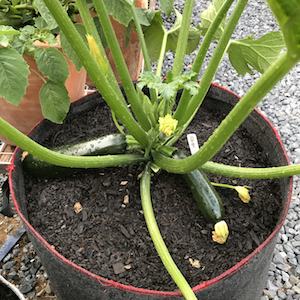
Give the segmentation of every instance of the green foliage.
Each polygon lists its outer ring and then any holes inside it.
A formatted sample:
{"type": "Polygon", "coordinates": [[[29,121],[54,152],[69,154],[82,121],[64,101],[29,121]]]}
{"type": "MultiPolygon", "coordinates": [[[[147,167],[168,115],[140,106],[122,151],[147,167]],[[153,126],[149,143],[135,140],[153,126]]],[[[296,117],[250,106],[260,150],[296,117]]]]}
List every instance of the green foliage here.
{"type": "Polygon", "coordinates": [[[36,15],[35,10],[32,5],[32,0],[0,0],[0,25],[4,25],[11,26],[18,28],[26,25],[27,24],[32,24],[34,16],[36,15]]]}
{"type": "Polygon", "coordinates": [[[49,30],[52,30],[58,27],[58,26],[55,20],[44,3],[43,0],[33,0],[33,6],[38,10],[40,14],[47,24],[49,30]]]}
{"type": "Polygon", "coordinates": [[[162,0],[158,1],[160,2],[160,7],[163,12],[168,15],[170,15],[173,10],[174,0],[162,0]]]}
{"type": "Polygon", "coordinates": [[[69,110],[70,104],[68,93],[64,85],[56,82],[49,81],[43,85],[40,91],[40,100],[43,116],[51,121],[56,123],[61,124],[65,118],[69,110]]]}
{"type": "Polygon", "coordinates": [[[3,47],[7,47],[14,38],[14,36],[19,34],[20,33],[11,26],[0,25],[0,46],[3,47]]]}
{"type": "Polygon", "coordinates": [[[62,53],[58,49],[54,48],[40,48],[35,50],[34,55],[39,71],[46,77],[50,80],[54,82],[63,83],[65,82],[68,76],[68,66],[62,53]]]}
{"type": "MultiPolygon", "coordinates": [[[[157,11],[152,21],[150,26],[144,28],[145,42],[146,40],[147,47],[151,60],[154,61],[158,60],[160,53],[160,47],[157,45],[161,45],[163,40],[164,36],[167,35],[167,42],[166,51],[170,50],[175,52],[177,44],[179,33],[182,22],[182,15],[176,10],[176,21],[171,29],[167,30],[164,25],[162,17],[160,11],[157,11]]],[[[200,37],[200,31],[194,28],[190,28],[188,35],[189,35],[188,42],[187,53],[190,53],[195,50],[199,43],[200,37]]]]}
{"type": "MultiPolygon", "coordinates": [[[[60,36],[61,44],[62,48],[64,52],[67,56],[74,64],[75,65],[77,70],[79,71],[82,67],[82,65],[78,56],[70,44],[67,40],[63,32],[60,36]]],[[[76,28],[79,33],[84,40],[86,39],[85,36],[86,32],[84,26],[81,24],[76,24],[76,28]]]]}
{"type": "MultiPolygon", "coordinates": [[[[244,75],[247,73],[253,74],[253,69],[258,71],[263,74],[271,64],[279,55],[281,51],[285,46],[285,44],[281,33],[277,32],[271,32],[258,39],[254,39],[253,37],[249,37],[239,40],[232,40],[227,50],[231,64],[239,74],[244,75]]],[[[212,23],[225,1],[226,0],[213,0],[212,2],[205,11],[201,13],[201,24],[198,26],[204,36],[212,23]]],[[[227,22],[224,18],[214,35],[214,39],[218,41],[222,35],[227,22]]]]}
{"type": "Polygon", "coordinates": [[[272,10],[278,21],[282,31],[289,51],[294,55],[300,58],[300,0],[267,0],[272,10]]]}
{"type": "Polygon", "coordinates": [[[247,73],[253,74],[253,68],[263,74],[267,69],[276,59],[284,48],[285,44],[281,32],[271,32],[256,40],[251,37],[246,38],[241,40],[235,40],[231,42],[228,51],[227,49],[230,61],[233,66],[239,74],[244,75],[247,73]]]}
{"type": "MultiPolygon", "coordinates": [[[[200,30],[201,30],[203,35],[206,33],[209,27],[215,18],[218,12],[221,8],[224,2],[224,0],[213,0],[211,4],[209,5],[207,9],[200,14],[201,19],[201,23],[199,26],[200,30]]],[[[220,38],[224,30],[225,23],[224,19],[215,33],[215,38],[218,39],[220,38]]]]}
{"type": "Polygon", "coordinates": [[[156,89],[161,98],[167,101],[173,100],[176,96],[179,90],[185,88],[189,91],[191,95],[195,95],[198,90],[198,86],[199,86],[197,82],[192,81],[192,79],[196,74],[192,72],[184,73],[177,77],[173,78],[171,82],[163,82],[160,76],[155,75],[151,72],[144,72],[141,76],[139,80],[138,87],[141,89],[146,86],[151,89],[156,89]]]}
{"type": "MultiPolygon", "coordinates": [[[[104,0],[108,13],[116,20],[120,23],[127,27],[128,27],[133,18],[131,10],[132,1],[126,0],[104,0]]],[[[138,8],[136,9],[140,24],[147,26],[150,24],[149,20],[151,20],[151,12],[145,9],[140,9],[138,8]]]]}
{"type": "Polygon", "coordinates": [[[28,82],[29,69],[24,59],[15,49],[5,48],[0,48],[0,96],[4,97],[9,103],[16,105],[20,103],[23,96],[26,90],[28,82]]]}

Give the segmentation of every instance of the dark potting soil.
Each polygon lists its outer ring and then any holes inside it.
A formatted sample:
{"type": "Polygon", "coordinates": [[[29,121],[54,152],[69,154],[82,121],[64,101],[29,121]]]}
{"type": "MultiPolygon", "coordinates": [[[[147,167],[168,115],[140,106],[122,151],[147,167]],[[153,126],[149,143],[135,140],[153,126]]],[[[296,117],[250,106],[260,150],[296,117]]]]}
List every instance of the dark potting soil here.
{"type": "Polygon", "coordinates": [[[18,300],[19,298],[12,290],[2,283],[0,281],[0,300],[18,300]]]}
{"type": "MultiPolygon", "coordinates": [[[[28,202],[28,212],[30,221],[34,226],[56,250],[75,263],[101,276],[138,287],[162,290],[175,290],[176,286],[164,268],[154,248],[146,227],[141,207],[138,176],[142,170],[142,166],[131,166],[123,168],[110,168],[86,172],[59,179],[49,179],[33,178],[26,174],[26,195],[28,202]],[[73,211],[76,202],[81,203],[82,211],[77,214],[73,211]]],[[[277,221],[281,205],[278,182],[269,180],[259,181],[225,179],[219,176],[210,176],[211,181],[251,186],[251,204],[245,204],[240,201],[235,191],[224,189],[218,189],[225,205],[225,218],[230,230],[230,235],[226,245],[220,245],[213,242],[211,236],[213,225],[204,220],[200,214],[189,190],[180,176],[162,172],[152,178],[152,198],[159,227],[172,256],[179,268],[192,286],[221,274],[253,251],[272,231],[277,221]]],[[[108,109],[99,107],[68,121],[64,125],[60,126],[55,134],[49,133],[49,137],[44,144],[51,147],[106,134],[115,131],[108,109]]],[[[253,167],[267,167],[269,163],[261,148],[251,140],[247,131],[240,129],[213,160],[223,163],[253,167]]],[[[196,132],[200,142],[205,141],[225,115],[202,109],[190,127],[188,132],[196,132]]],[[[186,137],[179,142],[181,148],[187,148],[186,137]]]]}

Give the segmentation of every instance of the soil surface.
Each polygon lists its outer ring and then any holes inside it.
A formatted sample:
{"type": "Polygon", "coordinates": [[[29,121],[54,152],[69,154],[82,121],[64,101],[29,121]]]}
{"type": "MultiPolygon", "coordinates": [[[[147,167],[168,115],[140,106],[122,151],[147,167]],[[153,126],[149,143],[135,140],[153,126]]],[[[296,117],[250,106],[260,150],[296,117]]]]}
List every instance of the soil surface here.
{"type": "MultiPolygon", "coordinates": [[[[164,268],[154,248],[146,227],[140,202],[138,177],[142,170],[142,166],[131,166],[123,168],[110,168],[86,172],[59,179],[51,179],[33,178],[25,174],[26,182],[29,218],[34,227],[61,253],[67,258],[81,266],[101,276],[138,287],[162,290],[175,290],[176,286],[164,268]]],[[[152,198],[159,227],[172,256],[182,272],[192,286],[219,275],[253,251],[272,231],[277,221],[281,205],[278,182],[266,180],[262,181],[236,180],[228,179],[217,176],[210,176],[211,181],[252,186],[251,195],[252,201],[247,205],[240,201],[235,191],[224,189],[218,189],[225,206],[225,219],[229,227],[230,235],[226,245],[220,245],[213,242],[211,236],[213,225],[207,222],[200,214],[189,190],[181,176],[162,172],[152,178],[152,198]]],[[[45,141],[45,145],[52,147],[110,133],[115,131],[109,112],[106,108],[98,107],[74,120],[70,119],[45,141]]],[[[270,166],[267,157],[262,154],[262,149],[253,142],[245,130],[240,129],[223,148],[214,160],[220,162],[244,166],[259,167],[270,166]]],[[[200,143],[205,141],[224,116],[202,109],[188,130],[197,134],[200,143]]],[[[186,137],[179,142],[181,148],[187,148],[186,137]]]]}

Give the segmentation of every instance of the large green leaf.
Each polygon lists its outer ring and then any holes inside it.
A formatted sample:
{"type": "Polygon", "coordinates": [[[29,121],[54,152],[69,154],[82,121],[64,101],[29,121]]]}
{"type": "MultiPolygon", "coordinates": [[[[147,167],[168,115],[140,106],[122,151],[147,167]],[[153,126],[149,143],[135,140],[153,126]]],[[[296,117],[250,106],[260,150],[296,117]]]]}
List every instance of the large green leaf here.
{"type": "MultiPolygon", "coordinates": [[[[200,26],[199,26],[203,34],[205,34],[211,24],[214,20],[217,15],[218,12],[221,8],[225,1],[226,0],[213,0],[211,4],[209,5],[207,9],[200,14],[201,22],[200,26]]],[[[223,20],[215,34],[215,38],[218,39],[220,38],[224,30],[225,22],[225,20],[223,20]]]]}
{"type": "Polygon", "coordinates": [[[4,97],[6,100],[12,104],[17,105],[21,102],[23,96],[24,96],[28,83],[29,68],[22,55],[19,54],[17,50],[10,48],[0,48],[0,96],[4,97]]]}
{"type": "Polygon", "coordinates": [[[282,34],[279,32],[271,32],[267,34],[256,40],[251,37],[245,39],[233,41],[230,44],[228,51],[229,58],[233,66],[239,74],[244,75],[247,73],[253,73],[253,68],[263,74],[273,61],[274,62],[282,50],[285,46],[282,34]]]}
{"type": "MultiPolygon", "coordinates": [[[[133,19],[131,8],[132,4],[133,6],[134,1],[130,0],[104,0],[108,13],[116,20],[120,23],[127,27],[128,27],[129,24],[133,19]]],[[[136,8],[137,16],[138,16],[138,20],[140,24],[148,26],[152,18],[151,11],[146,9],[144,9],[136,8]]]]}
{"type": "Polygon", "coordinates": [[[50,81],[46,82],[40,90],[40,102],[43,116],[47,119],[55,123],[61,124],[65,118],[69,110],[70,104],[68,93],[64,85],[50,81]]]}
{"type": "MultiPolygon", "coordinates": [[[[149,54],[152,61],[156,61],[159,57],[160,53],[160,47],[162,43],[164,35],[167,34],[167,42],[166,51],[170,50],[175,52],[176,50],[181,23],[182,16],[176,11],[177,18],[175,23],[171,29],[167,31],[164,26],[160,11],[157,11],[152,21],[150,26],[144,28],[144,34],[149,54]]],[[[199,43],[200,36],[200,32],[198,30],[191,28],[189,32],[189,35],[187,49],[187,53],[190,53],[195,50],[199,43]]]]}
{"type": "Polygon", "coordinates": [[[131,5],[127,0],[104,0],[107,9],[109,14],[120,23],[127,27],[131,20],[132,20],[131,5]]]}
{"type": "Polygon", "coordinates": [[[300,0],[267,0],[272,10],[278,21],[284,35],[285,40],[289,51],[300,58],[300,0]]]}
{"type": "Polygon", "coordinates": [[[39,71],[45,76],[52,81],[60,83],[64,83],[68,76],[68,66],[65,59],[63,55],[58,49],[54,48],[39,48],[35,50],[34,55],[39,71]]]}
{"type": "MultiPolygon", "coordinates": [[[[76,53],[73,49],[71,45],[68,41],[66,37],[63,33],[64,32],[60,32],[61,45],[64,52],[68,57],[74,64],[75,65],[77,70],[79,71],[82,67],[82,65],[79,58],[76,53]]],[[[84,39],[85,41],[85,36],[86,32],[84,26],[81,24],[75,24],[77,30],[84,39]]]]}
{"type": "Polygon", "coordinates": [[[163,12],[168,15],[170,15],[173,10],[174,0],[160,0],[160,7],[163,12]]]}
{"type": "Polygon", "coordinates": [[[42,17],[48,25],[48,29],[51,30],[57,28],[58,26],[54,18],[48,9],[43,0],[34,0],[33,2],[33,6],[37,9],[42,17]]]}

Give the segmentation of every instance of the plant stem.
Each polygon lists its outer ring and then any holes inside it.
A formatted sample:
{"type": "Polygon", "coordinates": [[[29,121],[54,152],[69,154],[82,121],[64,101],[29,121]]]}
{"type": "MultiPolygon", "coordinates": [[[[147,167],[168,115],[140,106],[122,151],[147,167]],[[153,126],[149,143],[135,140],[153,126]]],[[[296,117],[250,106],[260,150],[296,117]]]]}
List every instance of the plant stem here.
{"type": "MultiPolygon", "coordinates": [[[[136,15],[136,10],[134,0],[131,6],[132,13],[135,25],[139,40],[142,50],[145,66],[145,70],[151,72],[152,68],[151,62],[149,54],[145,40],[141,25],[140,25],[137,14],[136,15]]],[[[150,89],[150,97],[152,101],[157,101],[157,95],[155,90],[154,89],[150,89]]]]}
{"type": "Polygon", "coordinates": [[[135,1],[133,1],[131,5],[131,9],[134,22],[138,36],[140,44],[142,49],[145,66],[145,70],[147,71],[151,71],[152,68],[149,54],[145,40],[141,25],[138,19],[137,13],[136,12],[135,1]]]}
{"type": "Polygon", "coordinates": [[[186,0],[185,2],[182,20],[182,24],[180,30],[175,55],[174,63],[172,73],[174,78],[175,77],[177,76],[181,73],[184,62],[184,57],[185,57],[188,39],[190,26],[194,3],[195,3],[195,0],[186,0]]]}
{"type": "MultiPolygon", "coordinates": [[[[76,4],[78,9],[84,25],[87,33],[94,37],[102,57],[107,61],[108,61],[108,59],[97,29],[94,21],[89,10],[87,5],[86,0],[76,0],[76,4]]],[[[118,83],[111,67],[109,63],[108,65],[108,77],[109,81],[113,86],[114,84],[114,89],[123,97],[118,83]]]]}
{"type": "Polygon", "coordinates": [[[222,59],[226,49],[229,41],[244,9],[247,4],[248,0],[239,0],[225,28],[223,33],[205,72],[203,76],[200,81],[197,95],[193,96],[189,102],[185,115],[179,120],[178,126],[184,125],[185,130],[191,121],[202,103],[210,87],[212,81],[218,68],[219,64],[222,59]]]}
{"type": "Polygon", "coordinates": [[[161,259],[165,267],[176,284],[181,291],[185,299],[192,300],[197,300],[196,296],[176,265],[171,256],[165,244],[158,227],[155,217],[151,200],[150,188],[151,180],[151,172],[149,166],[147,166],[142,176],[140,186],[141,198],[142,202],[142,206],[147,227],[157,252],[161,259]]]}
{"type": "Polygon", "coordinates": [[[89,50],[86,44],[83,40],[62,6],[58,0],[44,0],[44,2],[47,6],[49,10],[55,18],[60,28],[64,33],[75,52],[76,52],[82,63],[88,72],[92,80],[103,97],[106,102],[128,130],[142,146],[147,146],[148,142],[148,137],[146,133],[135,120],[131,114],[123,98],[116,92],[107,79],[105,74],[102,69],[99,68],[97,63],[91,55],[89,50]]]}
{"type": "Polygon", "coordinates": [[[156,74],[156,75],[160,77],[161,75],[164,59],[165,54],[166,50],[168,35],[168,34],[164,29],[164,34],[161,46],[160,54],[157,65],[156,74]]]}
{"type": "Polygon", "coordinates": [[[47,82],[47,80],[37,71],[33,69],[35,68],[31,68],[30,71],[34,73],[36,76],[37,74],[37,78],[38,76],[43,82],[45,85],[47,82]]]}
{"type": "Polygon", "coordinates": [[[265,168],[251,168],[231,166],[226,165],[209,161],[202,165],[201,169],[208,173],[216,174],[228,177],[238,178],[257,179],[270,179],[288,177],[300,174],[300,164],[294,165],[284,166],[265,168]]]}
{"type": "Polygon", "coordinates": [[[144,112],[142,107],[141,102],[135,89],[127,66],[125,61],[119,44],[116,35],[109,18],[107,10],[105,4],[103,0],[93,0],[94,6],[98,15],[101,24],[103,29],[104,34],[110,49],[118,72],[122,81],[125,93],[126,93],[128,102],[131,104],[132,109],[138,120],[144,129],[148,131],[152,127],[147,117],[146,112],[144,112]]]}
{"type": "Polygon", "coordinates": [[[212,185],[216,187],[219,187],[231,189],[235,189],[236,187],[237,186],[232,186],[234,185],[220,183],[210,182],[211,184],[212,185]]]}
{"type": "Polygon", "coordinates": [[[200,167],[215,155],[222,147],[239,127],[265,95],[271,90],[278,81],[294,67],[298,60],[295,57],[291,56],[287,53],[283,53],[256,82],[245,95],[234,107],[231,111],[197,153],[184,159],[178,160],[165,157],[157,152],[153,152],[153,155],[155,164],[169,172],[180,173],[185,173],[193,171],[195,169],[200,167]]]}
{"type": "MultiPolygon", "coordinates": [[[[215,18],[209,27],[205,35],[192,67],[192,71],[198,74],[192,80],[197,80],[198,75],[200,71],[210,45],[219,26],[224,19],[226,15],[234,0],[227,0],[222,6],[218,12],[215,18]]],[[[190,93],[186,90],[184,90],[175,113],[174,118],[178,120],[182,119],[183,116],[188,105],[188,102],[190,98],[190,93]]]]}
{"type": "Polygon", "coordinates": [[[100,168],[107,167],[120,166],[127,165],[140,162],[145,161],[144,157],[140,155],[128,154],[116,155],[94,156],[88,157],[65,155],[48,149],[35,142],[31,139],[16,129],[0,117],[0,129],[1,135],[8,139],[15,144],[21,148],[21,149],[30,153],[37,158],[48,163],[59,166],[73,168],[100,168]]]}

